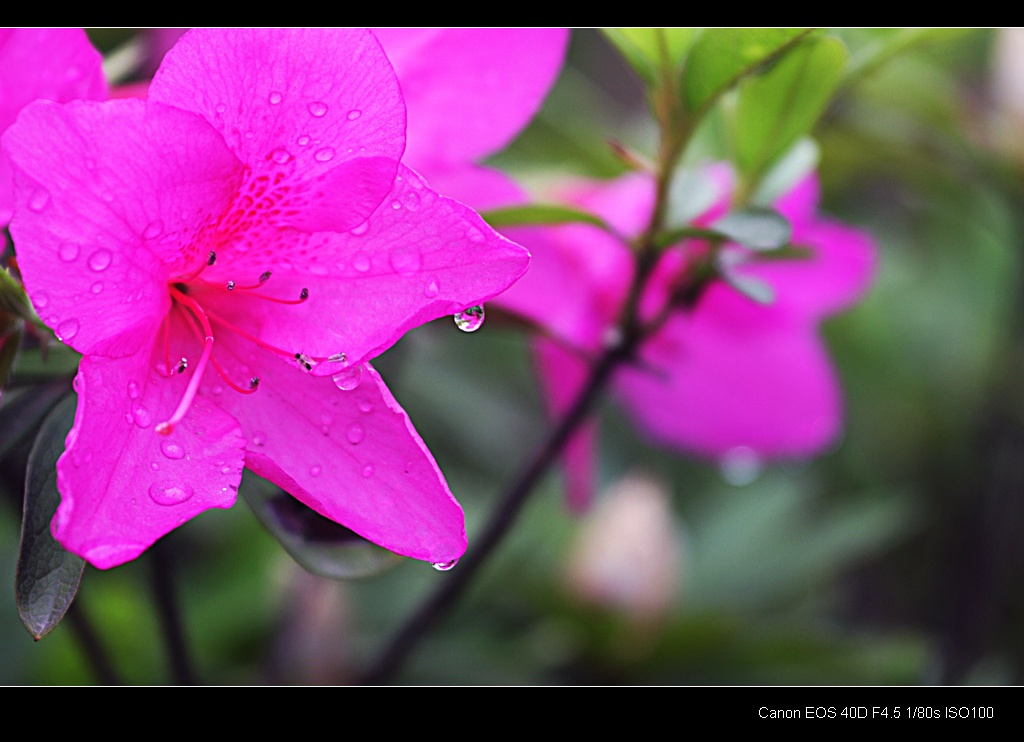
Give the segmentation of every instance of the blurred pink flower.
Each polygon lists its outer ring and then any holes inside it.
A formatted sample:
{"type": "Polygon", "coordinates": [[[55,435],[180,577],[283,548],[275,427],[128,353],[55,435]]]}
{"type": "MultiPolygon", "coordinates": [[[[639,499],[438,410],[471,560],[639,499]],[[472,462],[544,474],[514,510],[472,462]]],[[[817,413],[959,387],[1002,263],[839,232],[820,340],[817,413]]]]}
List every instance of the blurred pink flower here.
{"type": "Polygon", "coordinates": [[[146,100],[29,105],[2,141],[15,166],[16,213],[11,227],[25,284],[38,313],[65,342],[84,354],[76,381],[80,404],[57,473],[62,498],[53,533],[66,547],[104,569],[132,559],[158,538],[205,509],[233,504],[243,466],[272,481],[315,510],[399,554],[441,563],[460,557],[466,545],[462,512],[408,418],[366,361],[390,346],[409,328],[495,296],[523,273],[529,260],[525,250],[495,234],[473,211],[430,190],[416,174],[398,163],[404,147],[405,109],[397,78],[372,33],[352,30],[192,30],[166,55],[146,100]]]}
{"type": "MultiPolygon", "coordinates": [[[[106,97],[107,90],[101,64],[103,60],[81,29],[65,28],[7,28],[0,30],[0,135],[13,123],[18,113],[25,105],[39,98],[60,102],[81,98],[98,100],[106,97]]],[[[13,208],[12,173],[7,157],[0,153],[0,228],[10,223],[13,208]]]]}
{"type": "MultiPolygon", "coordinates": [[[[792,224],[792,243],[809,248],[810,258],[741,263],[735,271],[767,282],[776,296],[770,305],[756,303],[720,280],[712,283],[691,312],[673,311],[666,322],[641,348],[637,365],[618,370],[613,385],[626,408],[655,442],[717,459],[742,451],[763,459],[811,455],[829,445],[840,431],[842,419],[841,395],[836,375],[818,330],[822,320],[854,303],[866,290],[874,271],[876,249],[868,235],[817,215],[818,183],[809,175],[774,205],[792,224]]],[[[537,322],[550,336],[535,342],[537,360],[550,406],[558,413],[571,403],[588,375],[588,359],[599,353],[622,308],[635,269],[630,247],[602,230],[585,224],[546,229],[545,239],[529,242],[533,257],[528,275],[495,302],[537,322]]],[[[651,212],[655,186],[647,176],[630,175],[613,182],[575,188],[565,200],[602,217],[624,236],[638,235],[651,212]]],[[[651,317],[665,300],[667,287],[705,247],[689,240],[664,252],[641,300],[641,312],[651,317]]],[[[593,488],[593,422],[571,441],[565,455],[570,502],[577,508],[585,507],[593,488]]],[[[723,165],[705,171],[719,192],[715,204],[698,222],[705,225],[728,210],[732,192],[732,172],[723,165]]],[[[741,258],[747,250],[732,244],[724,249],[741,258]]]]}

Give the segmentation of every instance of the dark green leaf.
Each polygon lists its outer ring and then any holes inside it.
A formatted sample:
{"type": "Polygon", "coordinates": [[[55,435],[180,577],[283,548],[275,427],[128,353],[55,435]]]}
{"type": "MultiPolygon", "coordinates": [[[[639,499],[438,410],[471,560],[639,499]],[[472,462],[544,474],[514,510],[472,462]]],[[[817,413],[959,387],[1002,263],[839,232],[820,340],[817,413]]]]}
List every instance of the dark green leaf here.
{"type": "Polygon", "coordinates": [[[756,69],[808,33],[812,29],[746,28],[716,28],[705,30],[694,42],[687,61],[684,83],[684,100],[690,112],[704,111],[719,96],[735,84],[740,78],[756,69]]]}
{"type": "Polygon", "coordinates": [[[243,487],[243,496],[261,522],[296,561],[309,572],[332,579],[354,579],[371,576],[393,567],[401,561],[401,557],[374,544],[348,529],[322,516],[280,489],[269,489],[258,487],[243,487]]]}
{"type": "Polygon", "coordinates": [[[0,269],[0,312],[6,312],[24,319],[30,319],[35,316],[21,283],[11,276],[7,270],[0,269]]]}
{"type": "Polygon", "coordinates": [[[848,56],[844,45],[834,36],[803,41],[764,74],[744,81],[740,88],[737,110],[736,135],[737,164],[749,180],[755,180],[779,156],[788,150],[801,138],[810,132],[828,103],[839,81],[848,56]]]}
{"type": "Polygon", "coordinates": [[[15,446],[39,426],[43,419],[68,392],[68,382],[61,380],[44,385],[21,389],[4,391],[3,403],[0,407],[0,460],[4,459],[15,446]]]}
{"type": "Polygon", "coordinates": [[[609,231],[611,230],[607,223],[593,214],[565,206],[549,204],[532,204],[534,205],[518,206],[486,211],[481,214],[490,225],[497,229],[513,226],[546,225],[554,225],[576,223],[587,223],[609,231]]]}
{"type": "Polygon", "coordinates": [[[731,212],[712,224],[711,228],[724,236],[727,240],[739,243],[757,251],[775,250],[784,246],[789,242],[792,230],[789,222],[775,210],[753,207],[731,212]]]}
{"type": "Polygon", "coordinates": [[[16,600],[21,621],[37,641],[60,622],[76,595],[85,566],[84,560],[66,551],[51,535],[50,524],[60,499],[56,484],[56,461],[64,451],[65,439],[73,423],[77,401],[75,395],[67,395],[44,421],[28,460],[21,541],[16,578],[16,600]]]}
{"type": "Polygon", "coordinates": [[[0,329],[0,394],[6,385],[18,353],[23,333],[23,324],[21,320],[15,320],[6,331],[0,329]]]}

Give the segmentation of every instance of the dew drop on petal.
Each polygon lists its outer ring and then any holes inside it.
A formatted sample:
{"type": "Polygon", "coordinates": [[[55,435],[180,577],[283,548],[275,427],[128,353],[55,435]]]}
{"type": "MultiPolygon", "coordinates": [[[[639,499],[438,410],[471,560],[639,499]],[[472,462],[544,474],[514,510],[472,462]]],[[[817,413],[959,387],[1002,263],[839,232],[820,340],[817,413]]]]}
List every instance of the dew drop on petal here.
{"type": "Polygon", "coordinates": [[[360,224],[350,230],[350,234],[357,236],[365,234],[369,228],[369,219],[360,224]]]}
{"type": "Polygon", "coordinates": [[[72,262],[77,259],[79,252],[79,246],[74,243],[63,243],[59,248],[58,253],[61,260],[65,262],[72,262]]]}
{"type": "Polygon", "coordinates": [[[48,295],[44,292],[38,292],[33,295],[33,302],[36,308],[40,309],[45,308],[48,304],[49,299],[48,295]]]}
{"type": "Polygon", "coordinates": [[[358,423],[354,423],[349,428],[346,434],[346,436],[349,442],[354,445],[359,444],[365,438],[365,431],[362,425],[358,423]]]}
{"type": "Polygon", "coordinates": [[[392,251],[389,256],[389,261],[393,269],[400,275],[406,276],[413,275],[419,271],[422,263],[421,255],[417,249],[409,247],[399,247],[392,251]]]}
{"type": "Polygon", "coordinates": [[[396,211],[401,209],[402,205],[400,201],[396,199],[391,201],[391,208],[396,211]]]}
{"type": "Polygon", "coordinates": [[[137,382],[133,381],[129,381],[127,385],[127,391],[129,398],[133,400],[138,398],[140,394],[140,388],[137,382]]]}
{"type": "Polygon", "coordinates": [[[476,305],[454,315],[454,321],[458,328],[464,332],[475,332],[483,325],[485,318],[484,306],[480,305],[476,305]]]}
{"type": "Polygon", "coordinates": [[[154,461],[149,463],[152,470],[157,471],[161,468],[160,467],[158,463],[154,461]]]}
{"type": "Polygon", "coordinates": [[[444,572],[449,571],[454,568],[457,564],[459,560],[458,559],[454,559],[446,562],[441,562],[431,563],[431,566],[436,570],[444,572]]]}
{"type": "Polygon", "coordinates": [[[480,243],[484,241],[485,237],[482,231],[478,228],[476,226],[470,225],[466,232],[466,236],[471,242],[480,243]]]}
{"type": "Polygon", "coordinates": [[[362,115],[362,111],[356,109],[352,109],[347,114],[347,118],[349,121],[353,121],[357,119],[362,115]]]}
{"type": "Polygon", "coordinates": [[[272,91],[268,97],[268,102],[272,105],[277,105],[281,103],[283,99],[283,94],[278,91],[272,91]]]}
{"type": "Polygon", "coordinates": [[[132,406],[131,414],[132,418],[136,425],[142,428],[149,428],[152,424],[152,416],[148,409],[143,405],[138,403],[132,406]]]}
{"type": "Polygon", "coordinates": [[[328,106],[324,103],[320,101],[314,101],[307,106],[310,114],[315,117],[322,117],[328,112],[328,106]]]}
{"type": "Polygon", "coordinates": [[[362,365],[356,365],[340,371],[333,375],[332,379],[337,387],[343,391],[351,391],[357,388],[361,382],[362,374],[362,365]]]}
{"type": "Polygon", "coordinates": [[[318,477],[322,472],[322,467],[318,465],[313,465],[309,470],[309,474],[313,477],[318,477]]]}
{"type": "Polygon", "coordinates": [[[142,235],[144,239],[151,240],[160,236],[164,230],[164,223],[158,219],[148,224],[143,231],[142,235]]]}
{"type": "Polygon", "coordinates": [[[266,441],[266,434],[261,431],[254,431],[252,438],[252,444],[256,446],[263,446],[266,441]]]}
{"type": "Polygon", "coordinates": [[[157,483],[153,483],[149,489],[149,496],[155,503],[165,506],[174,506],[188,501],[194,494],[192,487],[187,484],[173,485],[168,485],[157,483]]]}
{"type": "Polygon", "coordinates": [[[221,473],[226,475],[231,473],[232,471],[232,467],[225,465],[221,467],[220,471],[221,473]]]}
{"type": "Polygon", "coordinates": [[[363,413],[370,413],[373,409],[373,404],[369,400],[363,399],[358,401],[357,406],[359,410],[363,413]]]}
{"type": "Polygon", "coordinates": [[[334,158],[336,151],[331,147],[326,147],[316,151],[314,154],[314,159],[319,162],[327,162],[334,158]]]}
{"type": "Polygon", "coordinates": [[[94,271],[101,272],[107,269],[111,263],[112,259],[112,255],[110,251],[104,248],[101,248],[93,253],[88,260],[89,267],[94,271]]]}
{"type": "Polygon", "coordinates": [[[368,478],[373,476],[375,470],[373,464],[366,464],[362,469],[361,473],[364,478],[368,478]]]}
{"type": "Polygon", "coordinates": [[[354,269],[359,272],[364,273],[370,269],[371,265],[370,258],[364,253],[360,253],[354,257],[352,264],[354,269]]]}
{"type": "Polygon", "coordinates": [[[424,289],[424,295],[429,298],[432,298],[437,296],[439,292],[439,286],[437,280],[432,280],[427,283],[424,289]]]}
{"type": "Polygon", "coordinates": [[[310,143],[311,139],[308,135],[301,135],[297,140],[297,145],[304,147],[310,143]]]}
{"type": "Polygon", "coordinates": [[[28,208],[34,212],[41,212],[50,204],[50,195],[48,191],[40,188],[33,192],[28,201],[28,208]]]}
{"type": "Polygon", "coordinates": [[[292,160],[293,158],[291,154],[287,149],[279,147],[272,151],[270,156],[273,161],[279,164],[285,164],[292,160]]]}
{"type": "Polygon", "coordinates": [[[161,450],[164,456],[170,459],[175,460],[184,458],[185,452],[181,445],[171,440],[164,440],[161,444],[161,450]]]}
{"type": "Polygon", "coordinates": [[[59,340],[66,342],[74,338],[80,329],[80,325],[78,320],[74,318],[70,318],[59,323],[55,329],[55,332],[59,340]]]}
{"type": "Polygon", "coordinates": [[[91,285],[90,289],[93,294],[101,294],[104,288],[104,285],[102,281],[96,281],[91,285]]]}
{"type": "Polygon", "coordinates": [[[404,203],[407,209],[411,211],[416,211],[420,205],[420,196],[414,192],[409,192],[404,197],[404,203]]]}

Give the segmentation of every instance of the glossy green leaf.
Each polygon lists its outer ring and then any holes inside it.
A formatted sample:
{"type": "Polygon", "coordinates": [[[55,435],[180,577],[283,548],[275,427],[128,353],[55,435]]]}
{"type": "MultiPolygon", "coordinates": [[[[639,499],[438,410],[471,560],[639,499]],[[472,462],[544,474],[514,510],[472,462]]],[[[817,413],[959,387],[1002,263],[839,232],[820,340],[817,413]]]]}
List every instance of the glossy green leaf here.
{"type": "Polygon", "coordinates": [[[50,524],[60,500],[56,484],[56,462],[64,451],[65,439],[73,424],[77,399],[69,393],[44,420],[28,460],[21,541],[16,576],[16,602],[22,622],[36,640],[48,633],[61,621],[77,593],[85,566],[84,560],[66,551],[51,535],[50,524]]]}
{"type": "Polygon", "coordinates": [[[736,147],[737,163],[748,180],[755,179],[779,156],[790,149],[798,140],[809,133],[829,102],[842,74],[848,55],[842,43],[833,36],[803,41],[763,75],[748,79],[741,84],[736,115],[736,147]]]}
{"type": "Polygon", "coordinates": [[[745,75],[751,73],[811,31],[805,28],[715,28],[705,30],[695,41],[687,59],[683,95],[687,109],[692,112],[703,111],[719,96],[731,87],[745,75]]]}
{"type": "Polygon", "coordinates": [[[544,204],[530,204],[532,205],[510,207],[486,211],[481,214],[490,225],[497,229],[514,226],[553,225],[576,223],[587,223],[606,230],[611,231],[609,226],[605,221],[590,213],[565,206],[544,204]]]}
{"type": "Polygon", "coordinates": [[[719,233],[728,240],[739,243],[757,251],[766,251],[779,249],[789,242],[792,231],[789,221],[772,209],[753,207],[731,212],[712,224],[711,229],[719,233]]]}
{"type": "Polygon", "coordinates": [[[348,529],[322,516],[280,489],[249,486],[242,489],[244,498],[261,522],[298,564],[311,573],[335,580],[356,579],[371,576],[396,566],[401,561],[401,557],[374,544],[348,529]]]}
{"type": "Polygon", "coordinates": [[[36,430],[46,416],[68,392],[69,384],[62,380],[42,385],[4,391],[3,403],[0,407],[0,460],[4,459],[15,446],[36,430]]]}
{"type": "Polygon", "coordinates": [[[666,62],[673,70],[678,70],[681,66],[695,34],[696,28],[612,28],[604,29],[604,33],[643,80],[650,84],[658,81],[658,70],[663,68],[666,62]]]}

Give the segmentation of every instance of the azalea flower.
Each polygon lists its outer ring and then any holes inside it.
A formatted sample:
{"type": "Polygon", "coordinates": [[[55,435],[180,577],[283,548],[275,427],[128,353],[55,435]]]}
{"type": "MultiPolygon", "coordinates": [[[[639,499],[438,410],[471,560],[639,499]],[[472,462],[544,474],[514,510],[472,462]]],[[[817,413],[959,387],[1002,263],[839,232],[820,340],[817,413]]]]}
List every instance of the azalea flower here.
{"type": "Polygon", "coordinates": [[[27,291],[42,319],[83,356],[76,382],[79,408],[57,471],[62,501],[52,531],[65,547],[104,569],[133,558],[168,531],[207,508],[233,504],[243,466],[275,483],[318,512],[395,552],[437,563],[458,559],[466,545],[462,512],[407,416],[366,361],[389,347],[409,328],[489,299],[518,278],[527,267],[527,252],[496,234],[473,211],[430,190],[416,173],[399,163],[404,144],[405,112],[399,84],[376,39],[366,30],[191,30],[165,57],[146,99],[28,106],[2,141],[15,167],[16,213],[11,227],[27,291]]]}
{"type": "MultiPolygon", "coordinates": [[[[81,29],[66,28],[62,29],[7,28],[0,30],[0,135],[13,123],[18,112],[27,104],[40,98],[61,102],[69,101],[77,98],[102,99],[106,97],[106,84],[101,65],[102,59],[81,29]]],[[[0,228],[10,223],[14,203],[11,187],[12,178],[10,165],[6,157],[0,152],[0,228]]]]}
{"type": "MultiPolygon", "coordinates": [[[[627,411],[654,442],[721,461],[732,456],[768,459],[810,455],[828,446],[840,432],[842,419],[841,391],[819,330],[822,320],[860,299],[873,276],[876,250],[868,235],[817,215],[818,182],[809,175],[773,205],[792,224],[792,243],[810,250],[808,258],[757,261],[740,245],[724,246],[738,273],[763,281],[774,291],[774,301],[761,305],[720,280],[710,284],[693,310],[671,312],[661,328],[642,345],[636,365],[619,369],[612,382],[627,411]]],[[[530,242],[533,258],[529,274],[496,302],[536,322],[548,335],[534,344],[538,365],[550,408],[559,413],[571,404],[588,376],[588,361],[602,350],[625,302],[635,267],[631,248],[602,229],[582,224],[546,229],[546,239],[530,242]]],[[[655,186],[649,177],[633,174],[613,182],[577,187],[566,195],[567,202],[601,216],[623,236],[639,235],[651,213],[655,186]]],[[[641,300],[641,313],[650,319],[663,306],[669,287],[707,246],[693,239],[664,251],[641,300]]],[[[594,423],[571,441],[565,455],[570,503],[584,508],[592,492],[594,423]]],[[[728,211],[733,187],[730,169],[716,165],[703,175],[719,192],[713,206],[695,223],[705,226],[728,211]]]]}

